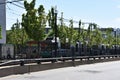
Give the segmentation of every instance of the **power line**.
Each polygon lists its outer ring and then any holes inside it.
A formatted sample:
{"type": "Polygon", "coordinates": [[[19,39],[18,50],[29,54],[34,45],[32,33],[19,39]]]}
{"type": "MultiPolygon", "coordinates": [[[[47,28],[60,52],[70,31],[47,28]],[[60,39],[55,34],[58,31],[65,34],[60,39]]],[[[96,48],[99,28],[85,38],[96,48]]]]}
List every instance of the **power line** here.
{"type": "Polygon", "coordinates": [[[25,8],[17,4],[13,3],[10,3],[20,8],[25,9],[25,8]]]}
{"type": "Polygon", "coordinates": [[[9,1],[2,3],[0,3],[0,5],[4,4],[9,3],[16,6],[20,8],[25,9],[25,8],[17,4],[14,3],[16,2],[25,1],[23,0],[15,0],[13,1],[9,1]]]}
{"type": "Polygon", "coordinates": [[[25,0],[15,0],[13,1],[8,1],[0,3],[0,5],[8,3],[11,3],[23,1],[25,0]]]}
{"type": "Polygon", "coordinates": [[[19,13],[21,12],[13,9],[11,9],[7,4],[7,9],[6,7],[7,10],[19,13]]]}
{"type": "Polygon", "coordinates": [[[24,4],[20,2],[16,2],[19,4],[23,6],[24,6],[24,4]]]}
{"type": "Polygon", "coordinates": [[[14,11],[19,13],[19,12],[12,9],[7,5],[7,6],[6,10],[7,8],[9,11],[13,11],[8,13],[10,13],[18,16],[22,16],[21,15],[13,12],[14,11]]]}
{"type": "MultiPolygon", "coordinates": [[[[80,22],[84,25],[85,24],[91,24],[93,22],[80,22]]],[[[67,19],[63,18],[63,19],[65,22],[69,22],[71,19],[67,19]]],[[[73,20],[74,23],[79,23],[79,21],[77,21],[73,20]]],[[[60,18],[62,17],[58,17],[58,20],[62,19],[60,18]]]]}
{"type": "MultiPolygon", "coordinates": [[[[9,3],[14,5],[20,8],[25,9],[25,8],[19,5],[14,3],[15,2],[16,2],[22,5],[23,4],[18,2],[23,1],[25,0],[15,0],[13,1],[8,1],[5,3],[0,3],[0,4],[4,4],[9,3]]],[[[85,24],[91,24],[91,22],[80,22],[84,25],[85,24]]],[[[67,19],[63,18],[63,19],[65,22],[69,22],[70,20],[71,19],[67,19]]],[[[73,20],[74,23],[79,23],[79,21],[77,21],[73,20]]],[[[19,14],[13,13],[11,13],[17,15],[19,14]]],[[[58,19],[61,19],[61,17],[58,17],[58,19]]],[[[21,16],[20,14],[19,16],[21,16]]],[[[97,26],[99,26],[98,24],[97,26]]],[[[46,12],[46,14],[47,14],[47,13],[46,12]]]]}
{"type": "Polygon", "coordinates": [[[6,5],[9,10],[11,10],[9,6],[7,5],[6,5]]]}
{"type": "Polygon", "coordinates": [[[22,16],[19,14],[17,14],[13,12],[8,12],[10,13],[18,16],[22,16]]]}
{"type": "MultiPolygon", "coordinates": [[[[18,2],[23,1],[25,0],[16,0],[14,1],[7,1],[7,2],[12,4],[20,8],[25,9],[25,8],[17,4],[13,3],[14,2],[20,3],[18,2]]],[[[82,22],[83,26],[85,24],[91,24],[91,22],[82,22]]],[[[63,18],[64,21],[69,22],[70,20],[71,19],[67,19],[63,18]]],[[[74,23],[79,23],[79,21],[77,21],[73,20],[74,23]]],[[[61,17],[58,17],[58,19],[61,19],[61,17]]],[[[46,12],[46,14],[47,14],[47,13],[46,12]]]]}

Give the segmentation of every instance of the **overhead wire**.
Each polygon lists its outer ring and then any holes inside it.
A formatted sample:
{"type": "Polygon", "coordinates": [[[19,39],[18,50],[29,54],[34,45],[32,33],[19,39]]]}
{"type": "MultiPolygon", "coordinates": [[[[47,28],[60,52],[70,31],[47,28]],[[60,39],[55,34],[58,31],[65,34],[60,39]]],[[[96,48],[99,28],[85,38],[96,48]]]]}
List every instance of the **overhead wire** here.
{"type": "MultiPolygon", "coordinates": [[[[17,16],[21,16],[21,14],[17,14],[20,12],[16,11],[16,10],[10,8],[6,3],[6,7],[8,7],[6,9],[10,10],[6,12],[10,12],[9,13],[17,16]],[[17,13],[15,12],[19,12],[18,13],[17,13]]],[[[7,15],[7,20],[8,18],[10,22],[11,20],[14,21],[18,19],[19,18],[15,19],[17,18],[11,18],[10,16],[10,19],[7,15]]]]}
{"type": "Polygon", "coordinates": [[[5,9],[9,9],[8,10],[13,12],[9,12],[10,13],[18,16],[22,16],[19,14],[15,13],[12,11],[18,12],[12,9],[7,5],[6,4],[7,8],[5,9]]]}
{"type": "Polygon", "coordinates": [[[20,8],[25,9],[25,8],[17,4],[13,3],[10,3],[20,8]]]}
{"type": "Polygon", "coordinates": [[[11,9],[8,5],[6,9],[10,11],[13,11],[19,13],[21,12],[13,9],[11,9]]]}
{"type": "Polygon", "coordinates": [[[21,15],[13,12],[9,12],[10,13],[18,16],[22,16],[21,15]]]}
{"type": "Polygon", "coordinates": [[[16,2],[19,4],[23,6],[24,6],[24,4],[20,2],[16,2]]]}
{"type": "MultiPolygon", "coordinates": [[[[13,0],[13,1],[6,1],[5,3],[0,3],[0,6],[1,4],[6,4],[6,3],[9,3],[11,4],[14,5],[20,8],[25,9],[23,6],[20,5],[23,5],[22,3],[19,2],[24,1],[24,0],[13,0]],[[15,4],[15,2],[18,3],[18,4],[15,4]],[[19,5],[18,4],[19,4],[19,5]]],[[[69,22],[71,19],[65,19],[64,17],[63,19],[65,22],[69,22]]],[[[84,24],[91,24],[91,22],[81,22],[84,25],[84,24]]],[[[79,21],[75,21],[75,20],[73,20],[74,23],[79,23],[79,21]]],[[[22,16],[15,13],[11,13],[19,16],[22,16]]],[[[61,17],[58,17],[58,21],[61,17]]],[[[9,9],[10,10],[10,9],[9,9]]],[[[47,13],[46,13],[47,14],[47,13]]],[[[99,26],[99,25],[98,26],[99,26]]]]}
{"type": "Polygon", "coordinates": [[[12,1],[1,2],[0,5],[8,3],[11,3],[23,1],[25,0],[14,0],[12,1]]]}

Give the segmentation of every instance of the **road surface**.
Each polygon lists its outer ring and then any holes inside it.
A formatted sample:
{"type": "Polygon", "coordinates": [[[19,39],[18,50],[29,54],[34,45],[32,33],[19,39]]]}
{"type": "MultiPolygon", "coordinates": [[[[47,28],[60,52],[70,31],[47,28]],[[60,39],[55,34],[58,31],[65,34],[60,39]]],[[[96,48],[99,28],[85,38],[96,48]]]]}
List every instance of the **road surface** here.
{"type": "Polygon", "coordinates": [[[18,75],[13,75],[5,77],[0,78],[0,80],[120,80],[120,61],[111,61],[113,62],[108,62],[100,63],[92,64],[82,65],[74,67],[61,68],[57,69],[43,71],[30,73],[18,75]]]}

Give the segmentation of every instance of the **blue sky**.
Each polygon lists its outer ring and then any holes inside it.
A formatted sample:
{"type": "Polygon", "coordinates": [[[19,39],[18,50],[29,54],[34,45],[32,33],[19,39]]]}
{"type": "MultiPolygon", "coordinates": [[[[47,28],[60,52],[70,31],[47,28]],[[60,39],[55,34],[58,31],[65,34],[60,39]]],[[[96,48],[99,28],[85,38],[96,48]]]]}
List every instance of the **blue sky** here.
{"type": "MultiPolygon", "coordinates": [[[[53,6],[57,6],[58,14],[59,17],[61,13],[62,12],[63,12],[64,18],[68,19],[72,19],[76,21],[82,20],[82,22],[93,22],[99,25],[101,26],[99,27],[110,27],[119,28],[120,26],[120,0],[36,0],[36,9],[40,4],[44,5],[46,12],[47,14],[49,9],[50,11],[52,5],[53,6]]],[[[25,12],[24,9],[22,9],[11,4],[7,4],[6,9],[7,7],[7,17],[6,15],[7,21],[7,29],[10,29],[13,23],[15,23],[17,18],[21,21],[21,15],[25,12]]],[[[17,4],[23,6],[21,3],[17,4]]],[[[77,26],[76,23],[74,26],[78,27],[77,26]]],[[[30,1],[32,0],[27,0],[30,1]]],[[[10,1],[12,0],[8,0],[10,1]]]]}

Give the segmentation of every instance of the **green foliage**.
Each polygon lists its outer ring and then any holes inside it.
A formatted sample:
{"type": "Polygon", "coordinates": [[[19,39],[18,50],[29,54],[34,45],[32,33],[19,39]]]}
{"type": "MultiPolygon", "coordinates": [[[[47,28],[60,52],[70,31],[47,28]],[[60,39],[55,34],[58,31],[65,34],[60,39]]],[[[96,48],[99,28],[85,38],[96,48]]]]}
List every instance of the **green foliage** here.
{"type": "Polygon", "coordinates": [[[45,39],[49,37],[53,37],[54,34],[53,30],[50,30],[46,35],[45,39]]]}
{"type": "Polygon", "coordinates": [[[68,21],[70,22],[69,27],[70,27],[69,30],[69,35],[70,33],[69,38],[69,43],[72,44],[73,42],[73,20],[68,21]]]}
{"type": "Polygon", "coordinates": [[[55,21],[55,17],[54,8],[52,7],[50,11],[49,9],[48,18],[49,25],[53,30],[55,26],[54,27],[55,21]]]}
{"type": "Polygon", "coordinates": [[[65,44],[66,42],[67,34],[66,30],[67,32],[67,26],[64,25],[60,26],[62,25],[58,25],[58,35],[60,39],[61,43],[65,44]]]}
{"type": "Polygon", "coordinates": [[[65,25],[63,19],[63,11],[61,14],[61,17],[59,21],[60,21],[60,25],[58,25],[58,37],[59,37],[62,44],[65,44],[66,43],[67,33],[67,27],[69,27],[65,25]]]}
{"type": "Polygon", "coordinates": [[[89,24],[87,32],[87,36],[88,35],[86,39],[88,42],[89,47],[90,46],[94,45],[98,45],[102,43],[102,35],[97,26],[97,24],[92,23],[90,24],[89,24]]]}
{"type": "Polygon", "coordinates": [[[24,30],[21,26],[21,25],[17,19],[17,22],[14,24],[13,25],[11,28],[11,30],[8,30],[7,33],[7,40],[6,38],[7,42],[7,43],[16,44],[14,45],[19,44],[23,44],[28,40],[28,36],[26,34],[24,30]]]}
{"type": "MultiPolygon", "coordinates": [[[[24,5],[26,12],[26,13],[22,15],[22,22],[21,24],[17,21],[17,23],[16,23],[12,26],[11,30],[7,31],[7,43],[20,44],[22,44],[29,40],[33,40],[38,41],[46,39],[48,37],[54,37],[55,35],[56,26],[55,23],[55,16],[56,18],[55,12],[55,8],[52,7],[47,16],[45,14],[45,10],[43,5],[40,5],[36,10],[35,8],[35,4],[36,0],[32,0],[29,4],[26,0],[24,1],[24,5]],[[45,30],[47,19],[49,24],[49,26],[53,29],[49,31],[48,34],[45,34],[45,30]],[[21,25],[22,23],[22,27],[19,26],[21,25]]],[[[105,33],[107,37],[105,38],[102,37],[103,32],[102,32],[98,29],[97,24],[93,23],[90,23],[87,30],[83,28],[85,27],[83,26],[82,25],[81,19],[79,22],[79,26],[78,30],[74,30],[73,25],[73,20],[68,21],[70,22],[69,26],[65,26],[67,25],[63,22],[63,13],[61,14],[60,23],[62,24],[57,25],[57,37],[59,37],[62,44],[64,44],[66,43],[66,39],[68,38],[69,44],[75,44],[78,40],[83,43],[86,44],[86,40],[87,41],[89,42],[87,43],[89,46],[103,44],[109,44],[111,46],[115,44],[116,44],[116,40],[118,45],[119,43],[120,45],[120,40],[119,36],[117,36],[117,41],[116,39],[111,33],[112,32],[112,28],[108,28],[104,33],[105,33]]],[[[0,32],[1,34],[1,27],[0,25],[0,32]]],[[[0,34],[0,39],[2,38],[0,34]]]]}
{"type": "MultiPolygon", "coordinates": [[[[55,34],[55,28],[56,30],[55,26],[56,28],[55,23],[55,10],[53,6],[50,11],[49,9],[48,17],[48,21],[49,25],[52,29],[54,34],[55,34]]],[[[58,31],[58,28],[57,29],[58,31]]],[[[57,35],[58,37],[58,34],[57,35]]],[[[53,36],[54,36],[54,35],[53,34],[53,36]]]]}
{"type": "Polygon", "coordinates": [[[24,1],[24,5],[26,10],[26,14],[23,14],[22,17],[22,25],[24,28],[29,38],[34,40],[37,41],[43,40],[45,38],[45,34],[46,20],[47,22],[46,17],[43,5],[40,5],[38,9],[33,8],[35,7],[35,1],[37,0],[32,0],[31,3],[29,3],[26,1],[24,1]]]}
{"type": "Polygon", "coordinates": [[[109,44],[109,46],[111,46],[115,44],[115,39],[113,35],[111,34],[112,32],[112,28],[107,28],[105,32],[106,36],[106,38],[104,38],[103,43],[105,44],[109,44]]]}

